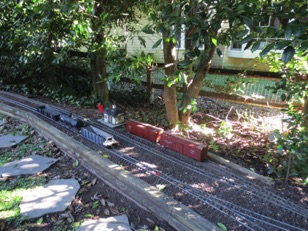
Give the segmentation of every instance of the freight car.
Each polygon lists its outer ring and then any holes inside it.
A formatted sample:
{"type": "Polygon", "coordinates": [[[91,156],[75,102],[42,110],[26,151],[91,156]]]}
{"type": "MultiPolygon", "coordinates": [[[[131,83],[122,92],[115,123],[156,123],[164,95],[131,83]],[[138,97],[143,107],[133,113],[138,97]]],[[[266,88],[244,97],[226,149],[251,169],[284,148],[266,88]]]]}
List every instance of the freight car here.
{"type": "Polygon", "coordinates": [[[95,143],[105,147],[109,147],[116,143],[113,136],[95,127],[96,126],[88,125],[90,126],[82,127],[81,130],[81,134],[89,140],[95,143]]]}
{"type": "Polygon", "coordinates": [[[50,107],[45,106],[41,106],[37,108],[38,112],[56,121],[61,121],[67,124],[80,130],[81,134],[87,139],[101,146],[108,147],[110,147],[118,143],[114,138],[113,136],[94,126],[84,124],[82,120],[75,118],[72,117],[72,114],[68,114],[62,113],[50,107]]]}
{"type": "Polygon", "coordinates": [[[133,134],[141,137],[151,141],[155,143],[160,143],[160,145],[164,147],[199,161],[204,161],[207,156],[208,147],[207,146],[190,140],[182,137],[180,137],[164,131],[163,129],[155,127],[151,125],[143,123],[133,120],[126,120],[126,131],[133,134]]]}
{"type": "Polygon", "coordinates": [[[160,139],[160,137],[164,130],[148,124],[137,122],[139,121],[131,120],[127,120],[126,123],[126,131],[130,132],[131,133],[144,138],[153,142],[158,143],[160,139]]]}

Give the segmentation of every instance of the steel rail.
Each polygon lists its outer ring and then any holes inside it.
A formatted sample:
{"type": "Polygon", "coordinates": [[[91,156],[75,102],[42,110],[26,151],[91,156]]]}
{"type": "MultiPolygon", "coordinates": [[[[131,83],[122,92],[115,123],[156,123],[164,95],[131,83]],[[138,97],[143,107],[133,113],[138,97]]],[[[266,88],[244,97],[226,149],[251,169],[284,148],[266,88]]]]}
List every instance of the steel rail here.
{"type": "MultiPolygon", "coordinates": [[[[217,163],[213,168],[211,165],[207,165],[207,169],[209,166],[215,173],[209,173],[208,168],[206,172],[196,167],[185,162],[164,154],[161,154],[155,150],[141,143],[128,138],[119,132],[112,129],[97,122],[87,121],[91,124],[103,128],[109,132],[115,134],[122,139],[129,143],[132,143],[137,146],[154,155],[169,161],[188,170],[207,178],[218,181],[225,184],[235,187],[241,186],[241,190],[253,195],[272,204],[276,205],[306,218],[308,217],[308,210],[305,209],[281,197],[279,197],[271,192],[260,187],[260,186],[248,181],[244,178],[236,175],[229,171],[224,170],[224,168],[220,168],[217,171],[217,163]],[[220,174],[222,172],[226,173],[224,175],[220,174]],[[233,180],[237,177],[237,182],[233,180]],[[229,178],[224,177],[228,174],[229,178]]],[[[36,104],[41,104],[41,102],[25,98],[24,96],[20,96],[15,94],[5,92],[3,93],[23,100],[29,101],[36,104]]],[[[49,106],[57,110],[64,113],[68,113],[68,111],[54,106],[49,106]]],[[[78,115],[74,115],[80,119],[85,119],[78,115]]]]}
{"type": "MultiPolygon", "coordinates": [[[[163,173],[160,174],[160,179],[165,181],[185,192],[205,203],[213,207],[213,203],[219,204],[214,208],[221,212],[222,212],[220,208],[222,207],[235,214],[236,218],[235,216],[231,216],[235,221],[240,223],[236,217],[237,217],[240,217],[248,222],[253,222],[252,223],[255,228],[256,226],[255,221],[261,221],[266,224],[276,228],[281,228],[283,227],[273,225],[273,222],[283,226],[286,226],[295,230],[302,230],[302,229],[288,224],[261,214],[253,212],[250,210],[240,207],[222,199],[207,193],[206,195],[201,198],[200,195],[205,191],[198,190],[183,182],[171,177],[167,177],[167,175],[163,173]],[[249,216],[245,213],[251,213],[255,216],[249,216]],[[222,204],[222,203],[231,205],[229,207],[222,204]],[[264,219],[270,220],[268,222],[264,221],[264,219]],[[210,202],[208,198],[213,198],[210,202]],[[178,185],[186,186],[183,188],[178,185]],[[237,207],[237,210],[232,209],[237,207]],[[245,211],[240,213],[240,210],[245,211]],[[249,219],[253,219],[252,221],[249,219]]],[[[142,169],[146,172],[156,176],[154,173],[158,171],[145,165],[141,164],[136,159],[127,156],[123,157],[124,153],[118,154],[118,158],[124,159],[131,158],[130,161],[135,167],[140,168],[141,165],[143,165],[142,169]]],[[[11,100],[12,103],[20,106],[24,104],[18,102],[11,100]]],[[[27,107],[27,109],[36,112],[36,110],[31,110],[32,107],[27,107]]],[[[110,151],[115,155],[115,150],[110,151]]],[[[243,223],[246,228],[250,228],[243,223]]],[[[287,229],[281,229],[284,230],[289,230],[287,229]]],[[[250,229],[253,230],[255,229],[250,229]]]]}

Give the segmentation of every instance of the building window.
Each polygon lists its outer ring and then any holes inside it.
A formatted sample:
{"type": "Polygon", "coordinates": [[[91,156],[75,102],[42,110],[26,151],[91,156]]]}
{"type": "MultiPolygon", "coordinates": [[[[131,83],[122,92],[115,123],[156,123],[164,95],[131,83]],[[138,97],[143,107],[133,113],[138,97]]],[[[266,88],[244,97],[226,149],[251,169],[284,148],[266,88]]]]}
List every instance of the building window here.
{"type": "Polygon", "coordinates": [[[242,44],[241,46],[240,42],[232,42],[231,47],[232,50],[242,50],[242,44]]]}
{"type": "MultiPolygon", "coordinates": [[[[240,42],[236,41],[237,42],[232,42],[228,50],[228,55],[229,57],[240,58],[253,58],[258,57],[261,51],[271,39],[272,38],[263,38],[259,47],[253,54],[250,50],[250,49],[245,50],[245,48],[247,44],[241,44],[240,42]]],[[[266,15],[263,22],[258,25],[262,28],[273,27],[277,29],[281,28],[281,23],[279,19],[280,18],[275,17],[275,18],[270,15],[266,15]]],[[[248,29],[249,31],[249,28],[245,28],[248,29]]],[[[258,40],[258,38],[255,39],[258,40]]]]}

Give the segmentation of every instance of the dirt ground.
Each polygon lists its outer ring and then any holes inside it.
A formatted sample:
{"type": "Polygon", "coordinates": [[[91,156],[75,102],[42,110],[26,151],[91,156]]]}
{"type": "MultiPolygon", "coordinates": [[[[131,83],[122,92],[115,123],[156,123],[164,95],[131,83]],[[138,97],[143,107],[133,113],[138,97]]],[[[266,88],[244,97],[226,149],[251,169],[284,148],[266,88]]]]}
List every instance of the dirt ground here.
{"type": "MultiPolygon", "coordinates": [[[[0,231],[6,231],[29,230],[33,231],[38,230],[59,230],[63,231],[68,230],[73,230],[85,219],[93,219],[104,218],[121,214],[127,214],[132,228],[136,230],[171,230],[175,230],[164,222],[158,219],[146,210],[139,207],[133,202],[124,197],[104,182],[97,178],[87,169],[86,169],[77,162],[73,160],[66,155],[55,145],[53,141],[42,142],[42,138],[36,131],[32,130],[30,137],[24,143],[40,146],[44,145],[43,149],[44,153],[37,154],[60,159],[55,164],[39,175],[46,177],[46,180],[74,178],[77,179],[81,186],[74,201],[65,211],[58,213],[43,216],[43,222],[38,225],[37,219],[33,219],[22,223],[17,219],[10,223],[6,222],[0,218],[0,231]]],[[[6,117],[7,122],[2,128],[2,132],[9,133],[21,126],[20,122],[12,118],[6,117]]],[[[0,150],[0,154],[9,151],[13,152],[12,159],[21,158],[16,147],[12,148],[0,150]]],[[[15,176],[4,180],[8,183],[14,183],[17,179],[15,176]]],[[[28,156],[33,154],[33,150],[28,150],[23,156],[28,156]]]]}
{"type": "MultiPolygon", "coordinates": [[[[263,160],[267,153],[269,143],[268,134],[275,129],[283,129],[283,124],[281,123],[282,115],[279,110],[235,104],[227,102],[202,98],[198,98],[199,109],[191,116],[189,129],[185,131],[178,131],[184,136],[209,145],[209,150],[233,162],[262,175],[267,176],[268,166],[263,160]]],[[[46,145],[46,149],[50,151],[52,157],[58,157],[60,160],[44,173],[48,179],[63,178],[68,178],[73,177],[79,180],[82,186],[75,201],[72,204],[65,212],[44,217],[44,223],[38,226],[34,221],[29,223],[30,230],[51,230],[52,227],[62,227],[62,230],[69,230],[73,222],[79,222],[86,216],[94,218],[106,217],[124,213],[128,215],[130,221],[135,228],[153,230],[159,227],[160,230],[175,230],[167,224],[159,220],[154,216],[119,194],[103,182],[96,178],[86,169],[78,165],[75,161],[70,159],[59,150],[51,140],[46,145]]],[[[121,97],[113,98],[113,102],[119,107],[125,111],[126,118],[131,118],[165,128],[166,124],[162,99],[157,97],[153,104],[134,103],[123,94],[121,97]]],[[[51,103],[70,111],[90,119],[97,119],[103,116],[96,108],[82,108],[73,106],[63,103],[55,103],[48,99],[43,97],[34,97],[43,103],[51,103]]],[[[294,191],[298,192],[299,188],[307,195],[307,187],[300,185],[295,181],[287,182],[293,186],[294,191]]],[[[27,142],[35,142],[40,139],[37,133],[33,132],[33,139],[29,139],[27,142]]],[[[14,127],[19,121],[9,120],[8,126],[14,127]]],[[[282,181],[278,180],[281,189],[285,183],[282,181]]],[[[8,230],[6,225],[2,223],[3,230],[8,230]]],[[[287,193],[292,196],[292,191],[287,193]]],[[[270,175],[272,178],[276,175],[270,175]]],[[[293,189],[290,186],[288,190],[293,189]]]]}

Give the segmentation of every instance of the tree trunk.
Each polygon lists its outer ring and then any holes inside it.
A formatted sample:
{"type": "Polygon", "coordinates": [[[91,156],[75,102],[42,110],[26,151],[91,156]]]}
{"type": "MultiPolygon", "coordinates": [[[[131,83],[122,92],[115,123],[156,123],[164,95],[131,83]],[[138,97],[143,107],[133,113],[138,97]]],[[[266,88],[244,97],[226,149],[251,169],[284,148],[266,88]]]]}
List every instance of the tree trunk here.
{"type": "Polygon", "coordinates": [[[305,117],[304,118],[304,123],[305,131],[308,132],[308,97],[306,94],[305,98],[304,105],[303,113],[305,117]]]}
{"type": "Polygon", "coordinates": [[[56,81],[57,81],[56,70],[54,63],[53,65],[54,56],[52,46],[52,37],[50,34],[46,42],[47,44],[46,48],[45,46],[44,56],[45,60],[44,65],[44,71],[43,75],[45,79],[49,84],[54,85],[55,85],[56,81]]]}
{"type": "Polygon", "coordinates": [[[93,90],[102,101],[103,105],[109,105],[109,91],[107,83],[106,64],[105,59],[105,55],[102,53],[98,53],[100,54],[95,54],[92,61],[92,84],[93,90]]]}
{"type": "MultiPolygon", "coordinates": [[[[216,47],[213,44],[209,50],[205,50],[202,55],[202,58],[197,68],[196,74],[194,78],[195,79],[192,79],[188,85],[185,98],[183,101],[183,106],[186,107],[191,103],[191,99],[197,99],[198,96],[202,86],[204,82],[204,79],[210,68],[210,64],[215,52],[216,47]]],[[[191,109],[187,109],[184,113],[184,111],[180,111],[180,120],[183,125],[186,126],[188,125],[188,121],[190,117],[191,111],[191,109]]]]}
{"type": "MultiPolygon", "coordinates": [[[[109,91],[107,83],[108,77],[107,79],[106,60],[106,54],[107,52],[105,48],[101,48],[94,54],[92,60],[91,59],[92,75],[92,84],[93,90],[101,100],[104,106],[109,106],[109,91]]],[[[104,33],[102,32],[97,36],[96,41],[99,44],[103,44],[104,40],[104,33]]]]}
{"type": "MultiPolygon", "coordinates": [[[[186,72],[187,80],[187,84],[183,83],[182,91],[183,91],[182,101],[182,105],[181,105],[183,109],[179,111],[179,118],[182,125],[182,126],[186,127],[188,126],[188,122],[190,115],[191,109],[190,111],[187,107],[191,102],[191,101],[188,94],[188,85],[192,80],[193,78],[193,64],[190,64],[186,69],[185,74],[186,72]]],[[[196,30],[193,26],[189,28],[185,28],[185,50],[192,51],[194,50],[194,47],[193,42],[190,35],[197,31],[196,30]]],[[[189,14],[190,17],[193,17],[195,10],[191,10],[189,14]]],[[[190,60],[192,59],[186,56],[185,55],[185,60],[190,60]]],[[[192,5],[192,2],[190,2],[190,5],[192,5]]]]}
{"type": "Polygon", "coordinates": [[[175,128],[177,125],[179,118],[177,104],[176,84],[174,78],[172,76],[177,68],[176,61],[176,49],[175,45],[172,41],[168,42],[166,42],[166,38],[168,38],[170,33],[170,31],[169,31],[163,34],[164,57],[165,65],[166,66],[165,71],[165,76],[169,79],[164,81],[164,95],[163,93],[166,112],[167,119],[171,128],[175,128]]]}

